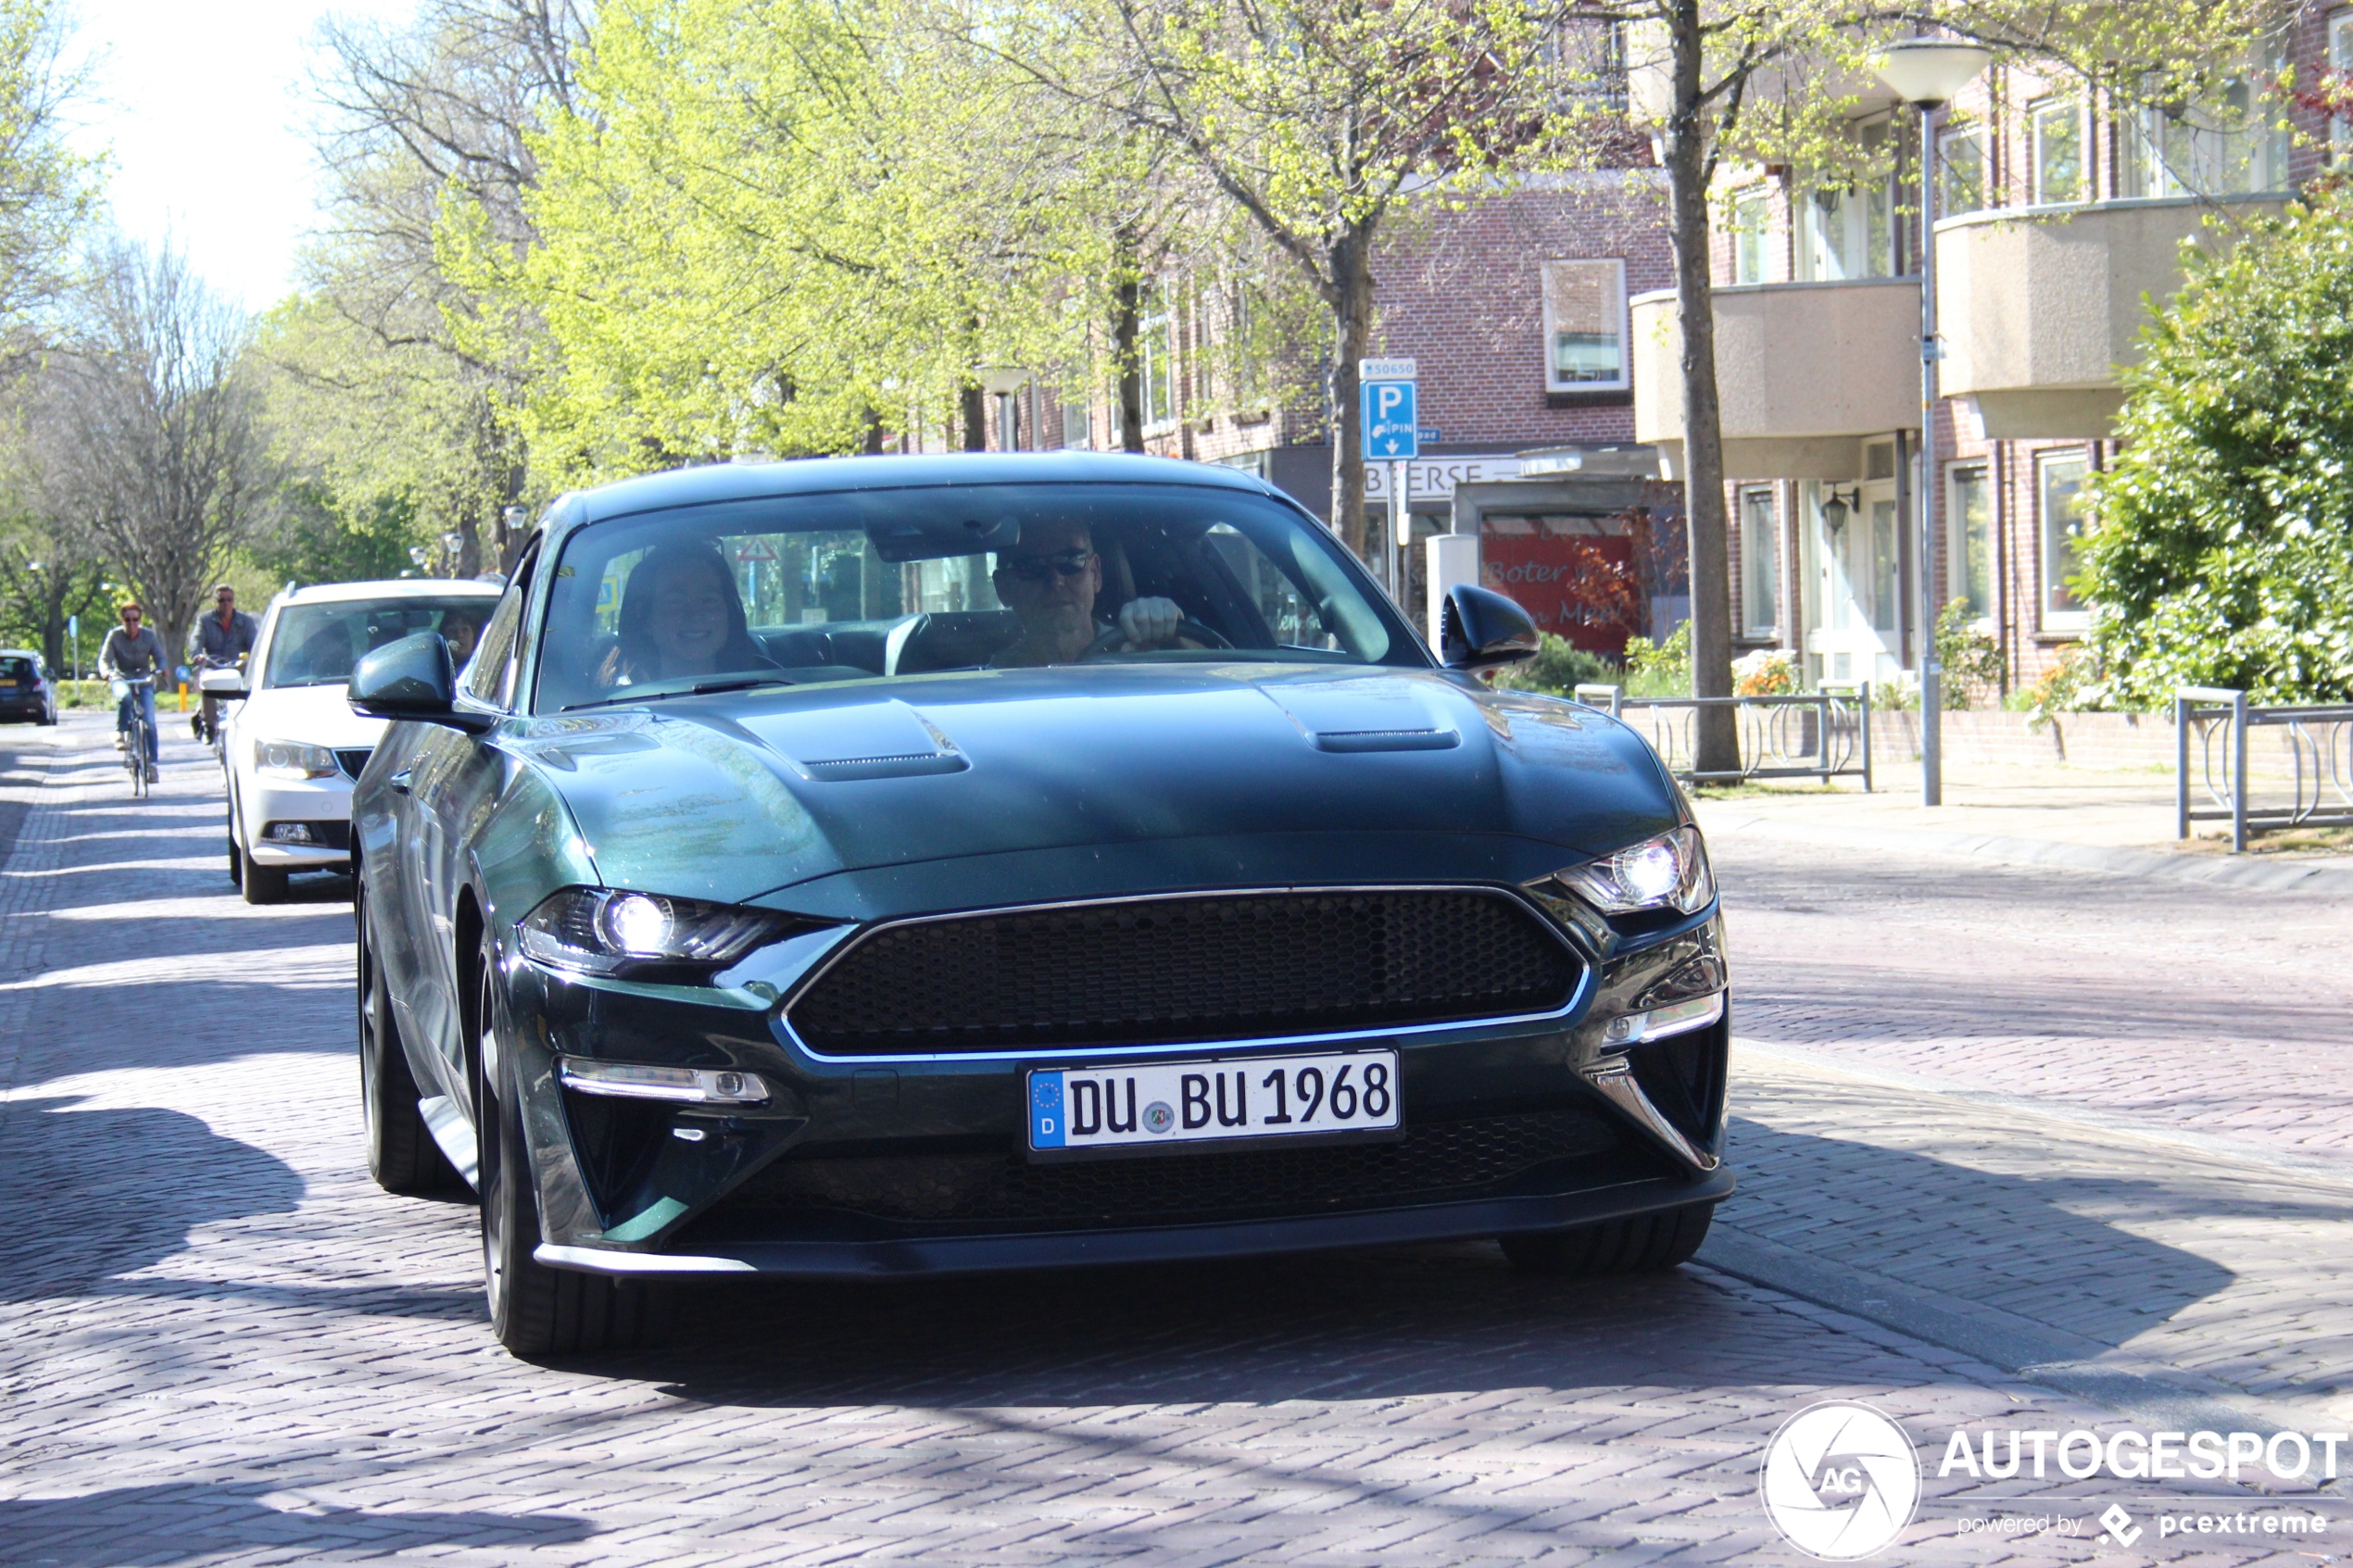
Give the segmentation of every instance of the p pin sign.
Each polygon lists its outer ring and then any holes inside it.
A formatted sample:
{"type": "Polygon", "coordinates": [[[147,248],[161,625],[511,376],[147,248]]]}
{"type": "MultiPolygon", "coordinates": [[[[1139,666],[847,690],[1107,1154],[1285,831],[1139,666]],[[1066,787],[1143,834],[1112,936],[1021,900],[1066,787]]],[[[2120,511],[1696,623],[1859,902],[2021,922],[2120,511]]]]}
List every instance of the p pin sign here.
{"type": "Polygon", "coordinates": [[[1403,461],[1419,457],[1416,361],[1410,358],[1360,359],[1363,457],[1367,460],[1403,461]]]}

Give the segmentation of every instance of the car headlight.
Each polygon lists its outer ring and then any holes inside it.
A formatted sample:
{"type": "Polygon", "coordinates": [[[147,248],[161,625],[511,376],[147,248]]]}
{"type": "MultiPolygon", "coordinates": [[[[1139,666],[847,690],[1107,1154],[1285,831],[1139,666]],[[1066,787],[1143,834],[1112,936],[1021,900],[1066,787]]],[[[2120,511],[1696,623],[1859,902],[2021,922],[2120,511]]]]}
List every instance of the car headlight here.
{"type": "Polygon", "coordinates": [[[258,771],[273,776],[296,778],[314,778],[331,776],[342,771],[334,753],[328,747],[299,742],[258,739],[254,744],[255,765],[258,771]]]}
{"type": "Polygon", "coordinates": [[[551,965],[594,973],[615,973],[637,965],[724,966],[767,941],[810,922],[771,911],[635,892],[577,887],[552,894],[520,922],[519,941],[525,955],[551,965]]]}
{"type": "Polygon", "coordinates": [[[1707,905],[1716,893],[1702,837],[1694,826],[1685,825],[1625,849],[1555,873],[1558,880],[1604,912],[1613,914],[1667,909],[1692,914],[1707,905]]]}

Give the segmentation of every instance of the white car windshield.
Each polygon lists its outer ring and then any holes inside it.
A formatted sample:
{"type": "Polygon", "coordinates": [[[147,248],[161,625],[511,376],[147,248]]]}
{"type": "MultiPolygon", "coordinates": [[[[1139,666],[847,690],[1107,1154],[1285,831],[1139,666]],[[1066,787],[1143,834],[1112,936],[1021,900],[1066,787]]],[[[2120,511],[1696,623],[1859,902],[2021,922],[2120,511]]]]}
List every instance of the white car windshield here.
{"type": "Polygon", "coordinates": [[[564,546],[544,628],[536,709],[544,711],[734,684],[789,684],[890,677],[996,666],[1187,660],[1423,664],[1402,623],[1346,564],[1328,533],[1266,495],[1211,485],[1048,483],[878,489],[712,504],[619,517],[581,529],[564,546]]]}
{"type": "Polygon", "coordinates": [[[462,667],[497,599],[486,596],[445,598],[416,596],[289,605],[282,609],[271,638],[261,685],[265,688],[345,684],[359,658],[377,647],[421,632],[438,631],[450,642],[454,663],[462,667]]]}

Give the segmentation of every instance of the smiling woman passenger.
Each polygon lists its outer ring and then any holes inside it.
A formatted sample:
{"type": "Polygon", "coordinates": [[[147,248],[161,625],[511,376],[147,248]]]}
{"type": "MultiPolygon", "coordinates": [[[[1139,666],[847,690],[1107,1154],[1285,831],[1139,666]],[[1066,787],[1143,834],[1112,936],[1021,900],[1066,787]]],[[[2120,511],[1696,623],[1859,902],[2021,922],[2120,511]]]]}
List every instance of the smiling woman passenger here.
{"type": "Polygon", "coordinates": [[[630,571],[620,617],[618,639],[600,668],[599,685],[615,686],[724,672],[744,672],[774,667],[753,645],[745,612],[729,570],[715,546],[697,542],[666,543],[646,553],[630,571]]]}

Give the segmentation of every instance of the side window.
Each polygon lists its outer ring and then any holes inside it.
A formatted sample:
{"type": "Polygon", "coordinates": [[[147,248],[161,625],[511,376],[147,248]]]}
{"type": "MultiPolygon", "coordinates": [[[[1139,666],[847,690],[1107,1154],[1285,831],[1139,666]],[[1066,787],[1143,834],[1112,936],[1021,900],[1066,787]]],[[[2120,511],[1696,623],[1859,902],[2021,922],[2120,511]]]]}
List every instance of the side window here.
{"type": "Polygon", "coordinates": [[[535,543],[524,555],[484,631],[469,675],[468,689],[472,696],[502,708],[510,706],[516,671],[519,665],[519,637],[524,607],[530,589],[537,548],[535,543]]]}

